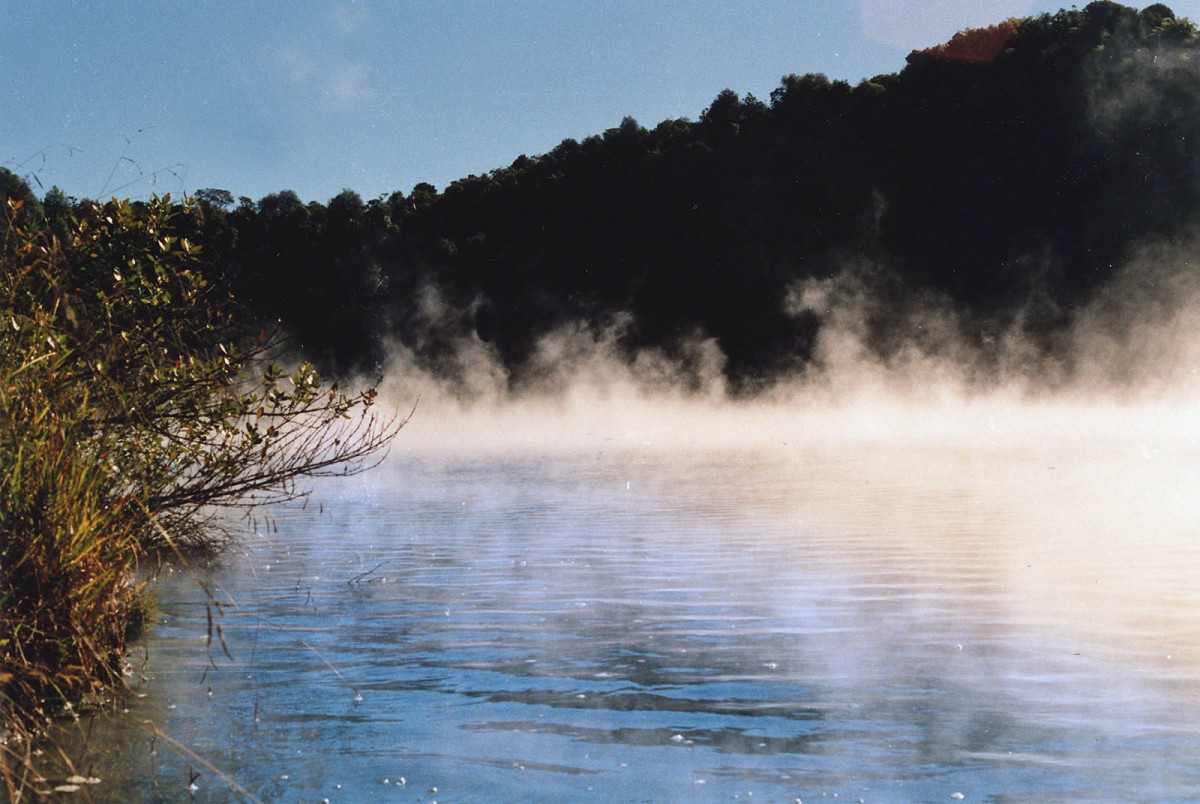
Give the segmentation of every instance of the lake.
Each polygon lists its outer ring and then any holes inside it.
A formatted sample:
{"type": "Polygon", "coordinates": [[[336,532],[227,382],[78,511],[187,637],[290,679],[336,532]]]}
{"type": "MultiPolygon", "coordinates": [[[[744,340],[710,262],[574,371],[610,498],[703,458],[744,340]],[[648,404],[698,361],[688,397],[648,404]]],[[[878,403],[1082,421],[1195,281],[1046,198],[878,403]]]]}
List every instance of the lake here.
{"type": "Polygon", "coordinates": [[[68,750],[100,782],[89,789],[98,800],[243,801],[234,783],[263,801],[814,801],[1196,800],[1200,791],[1200,455],[1194,437],[1105,427],[1006,432],[990,417],[974,437],[845,438],[825,432],[760,440],[751,448],[599,440],[551,450],[525,448],[449,453],[399,449],[380,470],[361,478],[318,486],[311,500],[279,509],[206,574],[217,608],[187,573],[163,570],[156,587],[161,622],[131,656],[135,696],[124,716],[83,720],[68,750]],[[210,611],[224,639],[206,645],[210,611]]]}

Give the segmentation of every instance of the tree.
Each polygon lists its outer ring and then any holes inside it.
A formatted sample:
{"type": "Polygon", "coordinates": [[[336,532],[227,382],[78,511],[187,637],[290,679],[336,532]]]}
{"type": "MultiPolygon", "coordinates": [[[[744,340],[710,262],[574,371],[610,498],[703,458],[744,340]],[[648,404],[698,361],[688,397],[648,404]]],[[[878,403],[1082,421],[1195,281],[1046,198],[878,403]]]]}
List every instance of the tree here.
{"type": "Polygon", "coordinates": [[[234,206],[234,198],[231,192],[223,189],[205,188],[195,192],[193,196],[197,202],[226,210],[234,206]]]}

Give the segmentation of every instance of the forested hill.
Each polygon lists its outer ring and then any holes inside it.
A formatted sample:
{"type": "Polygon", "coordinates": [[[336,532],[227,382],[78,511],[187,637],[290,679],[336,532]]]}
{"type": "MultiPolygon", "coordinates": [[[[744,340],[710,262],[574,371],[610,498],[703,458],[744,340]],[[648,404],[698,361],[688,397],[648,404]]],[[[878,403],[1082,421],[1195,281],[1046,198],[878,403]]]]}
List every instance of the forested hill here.
{"type": "MultiPolygon", "coordinates": [[[[800,289],[853,278],[870,346],[884,357],[922,335],[906,318],[913,299],[941,300],[986,365],[1001,335],[1016,331],[1050,354],[1075,313],[1140,243],[1181,235],[1192,222],[1200,195],[1200,46],[1196,26],[1159,4],[1140,11],[1105,1],[1083,8],[966,31],[941,47],[911,54],[900,71],[851,85],[819,75],[787,76],[768,99],[722,91],[696,120],[667,120],[648,129],[629,117],[607,131],[451,184],[441,191],[429,185],[367,201],[347,190],[324,204],[304,202],[288,190],[253,201],[215,189],[196,193],[204,217],[197,235],[213,265],[261,321],[280,318],[305,352],[337,371],[370,368],[396,343],[408,349],[422,366],[451,381],[466,371],[463,344],[496,356],[516,387],[536,380],[545,363],[530,357],[540,337],[565,328],[607,334],[625,360],[651,349],[687,367],[700,340],[719,346],[732,387],[748,393],[809,364],[819,330],[853,294],[826,294],[811,305],[800,289]]],[[[43,201],[50,217],[70,208],[70,200],[53,190],[43,201]]]]}

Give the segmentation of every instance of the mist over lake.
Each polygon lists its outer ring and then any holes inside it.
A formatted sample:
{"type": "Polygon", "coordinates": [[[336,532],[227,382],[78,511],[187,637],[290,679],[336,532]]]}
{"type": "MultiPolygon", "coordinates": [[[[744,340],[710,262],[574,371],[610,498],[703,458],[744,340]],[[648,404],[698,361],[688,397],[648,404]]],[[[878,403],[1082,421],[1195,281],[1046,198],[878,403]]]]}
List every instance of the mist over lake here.
{"type": "Polygon", "coordinates": [[[412,424],[412,443],[359,483],[320,486],[312,500],[285,508],[207,576],[223,606],[219,618],[230,654],[205,642],[206,597],[185,574],[163,574],[157,590],[161,622],[144,644],[146,678],[126,717],[90,722],[90,760],[109,800],[182,797],[194,767],[201,800],[239,800],[242,794],[137,722],[146,719],[262,800],[687,800],[861,798],[868,801],[1096,799],[1129,794],[1156,800],[1192,799],[1200,786],[1190,767],[1200,745],[1200,641],[1196,636],[1200,461],[1190,411],[1154,406],[1020,407],[981,401],[918,411],[875,403],[893,437],[838,433],[831,423],[854,421],[854,411],[799,415],[679,411],[672,417],[716,436],[733,421],[744,422],[743,445],[692,443],[622,429],[664,413],[623,403],[607,430],[577,431],[568,414],[536,416],[548,449],[523,447],[513,419],[471,453],[423,448],[419,416],[412,424]],[[553,447],[554,434],[581,441],[553,447]]]}

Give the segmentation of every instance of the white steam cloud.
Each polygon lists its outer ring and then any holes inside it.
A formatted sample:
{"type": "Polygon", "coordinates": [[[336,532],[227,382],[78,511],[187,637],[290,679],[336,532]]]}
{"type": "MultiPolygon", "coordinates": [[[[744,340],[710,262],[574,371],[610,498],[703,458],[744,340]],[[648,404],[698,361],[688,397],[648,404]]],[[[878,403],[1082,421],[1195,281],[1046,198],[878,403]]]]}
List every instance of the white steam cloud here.
{"type": "MultiPolygon", "coordinates": [[[[630,358],[617,346],[627,321],[619,320],[600,330],[575,323],[539,339],[524,379],[516,389],[494,350],[476,337],[460,338],[446,356],[457,379],[451,384],[421,366],[410,350],[395,348],[382,393],[399,410],[420,399],[414,418],[396,443],[399,450],[484,451],[497,448],[606,450],[622,446],[783,447],[838,440],[946,439],[983,446],[1020,438],[1103,435],[1118,431],[1147,439],[1200,437],[1200,276],[1191,255],[1200,253],[1199,237],[1144,245],[1076,317],[1051,355],[1024,334],[1020,315],[1004,329],[979,338],[949,299],[889,284],[886,269],[861,261],[832,279],[800,281],[783,301],[791,313],[815,312],[823,318],[812,364],[750,399],[732,394],[723,375],[724,358],[715,340],[695,336],[672,355],[648,349],[630,358]]],[[[430,337],[444,337],[455,314],[433,290],[426,290],[418,315],[430,337]]]]}

